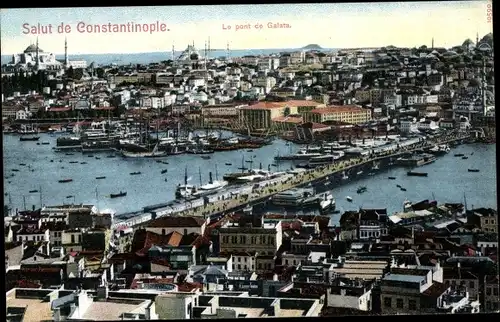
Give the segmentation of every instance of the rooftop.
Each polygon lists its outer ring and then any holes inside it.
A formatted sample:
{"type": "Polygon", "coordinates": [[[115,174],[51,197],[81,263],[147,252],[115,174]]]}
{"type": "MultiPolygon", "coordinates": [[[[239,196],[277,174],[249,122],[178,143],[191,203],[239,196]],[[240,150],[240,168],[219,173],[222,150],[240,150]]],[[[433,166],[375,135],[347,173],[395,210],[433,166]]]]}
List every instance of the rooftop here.
{"type": "Polygon", "coordinates": [[[140,313],[144,314],[144,309],[142,303],[139,304],[131,302],[108,300],[104,301],[92,302],[85,312],[81,317],[83,319],[95,321],[102,321],[121,320],[122,314],[125,313],[140,313]]]}
{"type": "Polygon", "coordinates": [[[427,278],[423,276],[396,274],[394,274],[390,273],[383,278],[384,281],[394,281],[401,282],[420,283],[427,278]]]}
{"type": "Polygon", "coordinates": [[[42,296],[39,297],[35,296],[25,297],[18,293],[20,293],[17,288],[11,292],[7,293],[6,304],[7,308],[20,307],[26,310],[24,314],[23,322],[33,322],[48,321],[52,321],[52,313],[50,305],[50,302],[45,302],[42,296]]]}
{"type": "Polygon", "coordinates": [[[164,217],[151,221],[146,227],[155,228],[176,228],[183,227],[181,228],[188,227],[200,227],[205,224],[205,220],[201,218],[195,217],[164,217]]]}

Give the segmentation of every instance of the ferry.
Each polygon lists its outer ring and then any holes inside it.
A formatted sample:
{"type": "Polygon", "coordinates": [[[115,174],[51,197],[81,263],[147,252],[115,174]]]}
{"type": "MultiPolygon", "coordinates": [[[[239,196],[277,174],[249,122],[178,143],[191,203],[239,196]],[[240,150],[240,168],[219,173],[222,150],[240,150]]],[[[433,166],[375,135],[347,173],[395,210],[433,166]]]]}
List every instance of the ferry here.
{"type": "Polygon", "coordinates": [[[75,136],[66,136],[62,137],[58,137],[56,140],[56,147],[52,148],[56,151],[78,150],[80,150],[82,146],[82,143],[80,138],[75,136]]]}
{"type": "Polygon", "coordinates": [[[116,148],[116,144],[112,141],[108,140],[100,140],[96,141],[91,141],[83,142],[81,146],[82,148],[82,152],[84,153],[101,152],[105,152],[112,151],[116,148]]]}
{"type": "Polygon", "coordinates": [[[433,154],[436,155],[441,155],[449,153],[450,149],[451,148],[447,145],[436,145],[428,150],[428,152],[433,154]]]}
{"type": "Polygon", "coordinates": [[[123,157],[128,158],[146,158],[163,157],[168,155],[165,151],[159,151],[158,148],[158,143],[151,152],[135,152],[121,151],[123,157]]]}
{"type": "Polygon", "coordinates": [[[331,164],[340,159],[345,155],[345,153],[341,151],[334,151],[330,154],[328,154],[310,158],[308,163],[307,163],[305,167],[312,168],[319,166],[331,164]]]}
{"type": "Polygon", "coordinates": [[[312,197],[314,193],[313,189],[307,188],[294,188],[283,192],[276,194],[272,196],[271,200],[274,205],[282,206],[297,207],[302,206],[306,199],[312,197]]]}
{"type": "Polygon", "coordinates": [[[229,183],[223,180],[213,180],[211,171],[209,174],[209,183],[198,187],[192,184],[188,184],[189,179],[187,176],[187,167],[185,173],[184,184],[179,184],[176,188],[175,195],[176,199],[184,199],[192,197],[201,197],[209,195],[217,192],[226,187],[229,183]]]}
{"type": "Polygon", "coordinates": [[[309,152],[312,150],[302,149],[295,154],[283,156],[276,156],[274,159],[278,161],[285,160],[302,160],[306,161],[309,160],[314,157],[318,157],[322,156],[322,154],[318,152],[309,152]]]}

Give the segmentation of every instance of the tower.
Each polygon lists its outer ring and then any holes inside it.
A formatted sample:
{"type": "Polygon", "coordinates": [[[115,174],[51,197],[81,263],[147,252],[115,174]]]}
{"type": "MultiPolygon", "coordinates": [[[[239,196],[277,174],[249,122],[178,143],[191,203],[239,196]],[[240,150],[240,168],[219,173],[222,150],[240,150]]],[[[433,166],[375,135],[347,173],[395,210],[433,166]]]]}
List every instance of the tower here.
{"type": "Polygon", "coordinates": [[[204,70],[208,69],[207,68],[207,41],[205,41],[204,53],[203,62],[204,66],[204,70]]]}
{"type": "Polygon", "coordinates": [[[38,38],[37,36],[36,43],[36,57],[35,70],[38,70],[40,66],[39,65],[40,62],[39,57],[39,45],[38,38]]]}
{"type": "Polygon", "coordinates": [[[226,53],[227,55],[226,57],[228,58],[226,58],[228,62],[230,59],[230,53],[229,40],[227,43],[226,53]]]}
{"type": "Polygon", "coordinates": [[[432,39],[431,48],[434,49],[434,36],[432,39]]]}
{"type": "Polygon", "coordinates": [[[476,34],[476,47],[478,47],[479,43],[479,39],[478,32],[476,34]]]}
{"type": "Polygon", "coordinates": [[[65,52],[64,64],[64,68],[68,68],[69,67],[68,52],[67,41],[67,37],[65,37],[65,44],[64,48],[65,52]]]}
{"type": "Polygon", "coordinates": [[[175,49],[174,44],[172,44],[172,48],[171,57],[172,62],[176,61],[175,60],[175,49]]]}

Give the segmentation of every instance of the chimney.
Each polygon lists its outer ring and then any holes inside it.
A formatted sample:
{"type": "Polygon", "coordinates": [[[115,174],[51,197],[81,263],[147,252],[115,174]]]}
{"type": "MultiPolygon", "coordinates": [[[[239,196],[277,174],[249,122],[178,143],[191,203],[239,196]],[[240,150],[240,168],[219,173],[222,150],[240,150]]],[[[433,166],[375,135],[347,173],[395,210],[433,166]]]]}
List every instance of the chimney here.
{"type": "Polygon", "coordinates": [[[108,287],[105,285],[104,285],[97,288],[97,294],[96,294],[98,299],[107,299],[108,295],[108,287]]]}
{"type": "Polygon", "coordinates": [[[457,262],[457,266],[458,274],[459,279],[461,279],[461,263],[459,262],[457,262]]]}

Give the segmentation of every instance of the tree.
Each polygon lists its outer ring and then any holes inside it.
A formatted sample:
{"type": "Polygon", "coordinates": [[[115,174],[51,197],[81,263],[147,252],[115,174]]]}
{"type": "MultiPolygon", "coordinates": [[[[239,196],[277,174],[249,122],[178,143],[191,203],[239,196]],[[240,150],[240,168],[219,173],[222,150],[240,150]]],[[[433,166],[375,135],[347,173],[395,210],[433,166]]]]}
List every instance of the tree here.
{"type": "Polygon", "coordinates": [[[72,66],[71,66],[66,70],[66,74],[67,78],[72,79],[74,78],[74,71],[72,66]]]}

